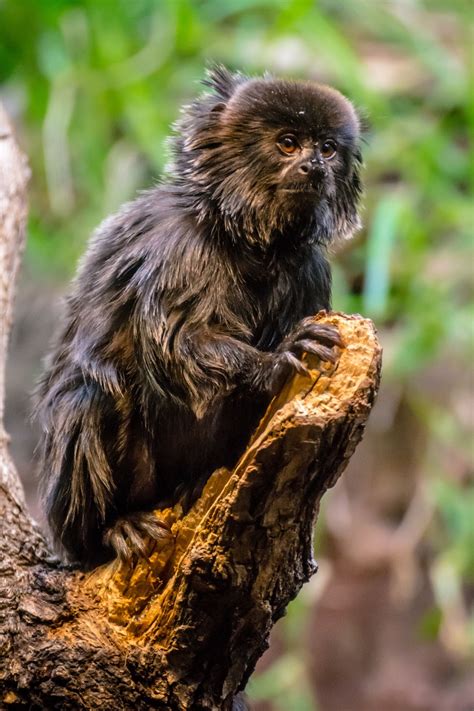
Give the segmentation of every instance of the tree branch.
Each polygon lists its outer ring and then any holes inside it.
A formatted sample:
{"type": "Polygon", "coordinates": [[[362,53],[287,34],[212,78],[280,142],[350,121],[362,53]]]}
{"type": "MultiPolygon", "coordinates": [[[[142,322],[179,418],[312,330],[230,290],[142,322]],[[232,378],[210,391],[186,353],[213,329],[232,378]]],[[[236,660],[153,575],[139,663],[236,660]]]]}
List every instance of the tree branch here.
{"type": "Polygon", "coordinates": [[[24,245],[27,210],[26,189],[30,174],[25,157],[20,150],[15,139],[11,125],[3,108],[0,103],[0,449],[5,450],[5,455],[0,457],[0,486],[7,483],[11,493],[20,501],[23,499],[23,492],[10,462],[6,457],[6,448],[7,438],[4,428],[5,375],[5,364],[9,334],[12,318],[14,287],[24,245]]]}
{"type": "MultiPolygon", "coordinates": [[[[336,366],[325,365],[308,355],[310,378],[295,376],[272,403],[251,443],[232,472],[221,468],[211,476],[198,502],[185,516],[179,505],[159,514],[171,523],[175,542],[161,549],[151,547],[149,557],[130,566],[115,562],[87,574],[58,566],[48,556],[47,546],[29,518],[21,501],[9,491],[16,491],[11,464],[0,488],[0,535],[6,553],[0,565],[0,704],[17,708],[34,706],[51,709],[228,709],[236,692],[243,687],[267,644],[269,632],[290,601],[316,569],[312,551],[313,522],[323,493],[335,483],[360,439],[379,383],[380,350],[372,323],[354,315],[319,314],[316,319],[337,325],[345,344],[336,366]]],[[[24,224],[24,187],[6,190],[10,172],[0,174],[0,204],[12,227],[0,232],[0,250],[11,257],[2,260],[2,297],[7,305],[5,325],[11,321],[11,273],[16,271],[24,224]]],[[[5,439],[0,444],[0,464],[8,462],[5,439]]],[[[17,152],[18,165],[25,165],[17,152]]]]}

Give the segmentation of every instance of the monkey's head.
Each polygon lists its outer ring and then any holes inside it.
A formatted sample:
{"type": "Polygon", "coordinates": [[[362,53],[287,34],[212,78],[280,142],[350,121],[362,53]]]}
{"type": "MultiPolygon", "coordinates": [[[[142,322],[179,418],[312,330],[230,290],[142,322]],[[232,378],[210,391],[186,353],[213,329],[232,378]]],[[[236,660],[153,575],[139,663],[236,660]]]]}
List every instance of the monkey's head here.
{"type": "Polygon", "coordinates": [[[351,103],[335,89],[308,81],[286,81],[267,77],[252,79],[219,67],[211,71],[204,83],[213,90],[213,94],[205,94],[184,110],[182,119],[177,125],[178,136],[175,141],[174,178],[184,185],[203,217],[208,210],[221,214],[228,232],[255,242],[268,243],[277,238],[309,239],[327,242],[336,237],[347,237],[360,225],[357,210],[361,189],[360,121],[351,103]]]}

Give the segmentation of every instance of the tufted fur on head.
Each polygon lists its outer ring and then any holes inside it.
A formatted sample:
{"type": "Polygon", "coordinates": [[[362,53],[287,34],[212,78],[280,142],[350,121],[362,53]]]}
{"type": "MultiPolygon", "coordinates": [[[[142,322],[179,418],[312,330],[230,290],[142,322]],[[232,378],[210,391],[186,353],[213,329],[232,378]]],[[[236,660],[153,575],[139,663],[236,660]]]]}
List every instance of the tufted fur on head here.
{"type": "Polygon", "coordinates": [[[210,70],[204,83],[210,90],[183,109],[183,116],[175,125],[176,136],[173,143],[174,160],[171,172],[174,179],[183,186],[200,214],[218,216],[228,234],[239,240],[244,236],[254,243],[271,243],[291,226],[301,240],[305,238],[325,243],[337,238],[350,236],[360,225],[357,210],[361,192],[360,120],[352,104],[335,89],[308,81],[295,81],[276,79],[268,75],[261,78],[250,78],[219,66],[210,70]],[[287,161],[274,150],[278,135],[286,131],[291,132],[303,143],[315,142],[331,136],[337,143],[338,149],[335,159],[329,163],[318,184],[318,199],[302,200],[300,194],[295,198],[282,192],[287,161]]]}

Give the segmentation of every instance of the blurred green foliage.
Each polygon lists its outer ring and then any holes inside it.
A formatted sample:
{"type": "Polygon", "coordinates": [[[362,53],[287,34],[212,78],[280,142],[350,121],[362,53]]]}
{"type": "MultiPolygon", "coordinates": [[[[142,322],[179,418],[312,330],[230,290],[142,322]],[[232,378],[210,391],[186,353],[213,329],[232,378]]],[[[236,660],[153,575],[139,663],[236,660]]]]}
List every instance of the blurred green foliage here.
{"type": "MultiPolygon", "coordinates": [[[[218,61],[253,74],[266,70],[294,77],[309,77],[334,84],[352,99],[370,123],[365,151],[367,192],[363,232],[352,242],[342,245],[334,261],[335,307],[373,316],[385,335],[385,378],[402,386],[418,377],[428,365],[450,359],[450,368],[469,368],[473,354],[472,247],[473,209],[469,196],[474,175],[468,149],[474,126],[474,93],[467,60],[472,4],[461,0],[347,0],[225,0],[0,0],[0,93],[18,127],[33,170],[27,261],[32,269],[62,280],[70,277],[90,231],[108,213],[161,175],[167,159],[166,137],[182,103],[195,96],[207,62],[218,61]]],[[[449,563],[459,588],[473,571],[473,499],[467,495],[465,478],[444,477],[437,448],[454,448],[472,462],[472,442],[464,418],[429,401],[417,402],[415,389],[413,407],[436,443],[426,451],[426,466],[432,475],[432,492],[439,515],[434,548],[440,562],[449,563]]],[[[309,708],[304,685],[295,696],[285,708],[309,708]]],[[[258,696],[271,695],[263,675],[258,696]]],[[[299,676],[297,662],[285,670],[299,676]]]]}

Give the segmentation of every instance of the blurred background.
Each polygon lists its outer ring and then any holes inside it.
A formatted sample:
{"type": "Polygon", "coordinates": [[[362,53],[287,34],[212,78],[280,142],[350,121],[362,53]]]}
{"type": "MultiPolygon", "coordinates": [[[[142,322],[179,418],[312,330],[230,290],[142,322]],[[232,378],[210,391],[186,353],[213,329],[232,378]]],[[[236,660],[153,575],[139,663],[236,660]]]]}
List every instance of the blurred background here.
{"type": "Polygon", "coordinates": [[[12,436],[12,448],[34,516],[40,517],[32,464],[36,434],[28,423],[29,395],[59,314],[59,303],[92,228],[105,216],[160,176],[167,158],[165,139],[181,105],[196,94],[207,63],[214,60],[254,74],[269,70],[278,75],[311,78],[333,84],[350,97],[371,123],[366,146],[364,230],[334,253],[334,308],[374,318],[384,349],[382,388],[363,441],[338,485],[326,496],[316,532],[315,550],[320,569],[275,628],[270,645],[248,687],[255,711],[472,711],[474,707],[474,619],[469,612],[474,590],[473,412],[473,210],[469,200],[469,136],[474,124],[474,93],[469,73],[474,5],[468,0],[224,0],[0,0],[0,97],[11,114],[32,167],[28,241],[19,288],[8,370],[7,427],[12,436]]]}

